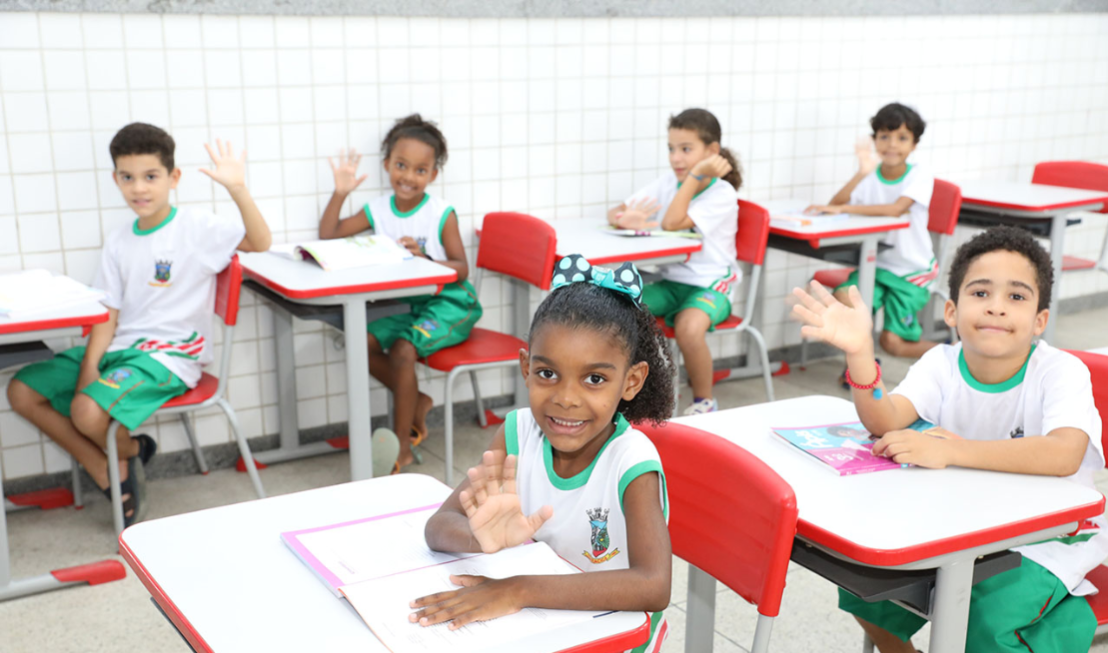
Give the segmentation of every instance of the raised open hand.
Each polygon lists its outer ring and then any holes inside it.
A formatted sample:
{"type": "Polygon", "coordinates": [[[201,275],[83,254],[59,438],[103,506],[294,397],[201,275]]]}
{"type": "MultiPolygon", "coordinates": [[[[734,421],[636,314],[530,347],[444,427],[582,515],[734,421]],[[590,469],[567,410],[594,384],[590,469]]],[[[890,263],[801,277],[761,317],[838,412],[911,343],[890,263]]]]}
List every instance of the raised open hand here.
{"type": "Polygon", "coordinates": [[[354,148],[350,148],[348,152],[340,152],[338,165],[331,157],[327,157],[334,175],[335,192],[341,195],[348,194],[358,187],[368,176],[368,174],[357,177],[357,170],[361,157],[356,152],[354,148]]]}
{"type": "Polygon", "coordinates": [[[792,307],[792,316],[803,324],[801,334],[806,338],[827,342],[848,354],[858,353],[868,345],[872,347],[873,320],[870,310],[863,300],[856,286],[850,286],[848,293],[852,306],[848,306],[838,301],[819,283],[813,280],[810,285],[810,294],[799,288],[793,288],[793,294],[800,302],[792,307]]]}
{"type": "Polygon", "coordinates": [[[234,156],[232,145],[217,139],[218,156],[206,142],[205,147],[214,165],[215,169],[202,168],[198,171],[207,175],[225,187],[229,190],[245,186],[245,166],[246,154],[245,149],[239,158],[234,156]]]}
{"type": "Polygon", "coordinates": [[[468,470],[469,487],[459,494],[460,502],[467,515],[472,532],[485,553],[490,553],[518,545],[528,540],[553,514],[552,506],[544,506],[531,516],[524,516],[516,489],[516,458],[497,451],[485,451],[481,464],[468,470]]]}
{"type": "Polygon", "coordinates": [[[867,175],[877,168],[878,162],[873,153],[873,142],[871,138],[862,136],[858,138],[855,145],[855,152],[858,160],[860,173],[867,175]]]}

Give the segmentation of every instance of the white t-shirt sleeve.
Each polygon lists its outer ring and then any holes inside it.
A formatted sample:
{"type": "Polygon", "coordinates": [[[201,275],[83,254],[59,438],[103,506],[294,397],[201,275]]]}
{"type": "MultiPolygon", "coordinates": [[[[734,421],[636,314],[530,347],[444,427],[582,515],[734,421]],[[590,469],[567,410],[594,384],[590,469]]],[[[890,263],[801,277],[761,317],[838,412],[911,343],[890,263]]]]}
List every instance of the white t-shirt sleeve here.
{"type": "Polygon", "coordinates": [[[951,361],[946,346],[933,347],[911,366],[905,378],[892,392],[908,399],[912,404],[920,418],[939,425],[943,396],[942,387],[951,377],[951,361]]]}
{"type": "Polygon", "coordinates": [[[217,273],[223,270],[230,262],[237,247],[245,236],[245,227],[240,217],[221,216],[204,211],[198,213],[191,223],[199,232],[203,246],[195,248],[203,265],[213,273],[217,273]]]}
{"type": "Polygon", "coordinates": [[[101,253],[101,261],[93,282],[92,287],[105,293],[101,303],[108,308],[119,310],[122,306],[123,292],[123,285],[122,274],[115,253],[115,239],[109,236],[101,253]]]}
{"type": "Polygon", "coordinates": [[[729,186],[723,185],[718,191],[713,187],[690,203],[687,213],[697,228],[704,234],[712,234],[721,223],[736,223],[738,214],[737,195],[729,186]]]}
{"type": "Polygon", "coordinates": [[[901,197],[908,197],[922,206],[929,207],[934,187],[934,178],[919,168],[914,168],[906,181],[905,187],[902,192],[901,197]]]}
{"type": "Polygon", "coordinates": [[[1103,453],[1100,441],[1102,433],[1101,420],[1094,403],[1090,373],[1085,365],[1077,358],[1069,355],[1057,356],[1043,376],[1042,433],[1029,435],[1045,435],[1059,428],[1075,428],[1087,433],[1093,445],[1100,453],[1103,463],[1103,453]]]}

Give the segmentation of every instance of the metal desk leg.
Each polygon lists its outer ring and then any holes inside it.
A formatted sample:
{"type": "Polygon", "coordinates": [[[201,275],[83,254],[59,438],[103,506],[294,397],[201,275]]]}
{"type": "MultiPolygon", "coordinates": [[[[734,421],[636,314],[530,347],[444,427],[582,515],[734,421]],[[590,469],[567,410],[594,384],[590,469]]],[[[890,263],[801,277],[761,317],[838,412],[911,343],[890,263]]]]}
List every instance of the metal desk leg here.
{"type": "Polygon", "coordinates": [[[974,559],[971,555],[968,559],[956,559],[938,567],[934,595],[934,601],[930,618],[932,625],[929,653],[964,653],[974,567],[974,559]]]}
{"type": "Polygon", "coordinates": [[[298,410],[295,365],[295,347],[292,315],[275,307],[272,311],[274,318],[274,329],[277,360],[278,404],[280,427],[280,448],[284,450],[293,450],[299,446],[298,410]]]}
{"type": "Polygon", "coordinates": [[[864,301],[872,308],[874,299],[875,285],[876,261],[880,236],[866,236],[859,244],[858,284],[860,293],[864,301]]]}
{"type": "Polygon", "coordinates": [[[1051,257],[1053,270],[1054,288],[1049,309],[1050,313],[1048,323],[1042,337],[1048,344],[1054,344],[1054,337],[1056,325],[1060,316],[1057,309],[1059,300],[1064,254],[1064,240],[1067,218],[1065,214],[1053,216],[1051,222],[1051,257]]]}
{"type": "MultiPolygon", "coordinates": [[[[510,332],[521,339],[526,340],[530,325],[530,285],[517,279],[511,279],[512,322],[510,332]]],[[[528,406],[528,401],[527,391],[522,379],[516,373],[514,381],[515,406],[528,406]]]]}
{"type": "Polygon", "coordinates": [[[688,576],[686,635],[685,653],[712,653],[714,638],[714,625],[716,590],[716,580],[707,573],[690,564],[688,576]]]}
{"type": "Polygon", "coordinates": [[[372,463],[370,381],[368,362],[367,324],[365,310],[365,299],[355,294],[344,299],[344,325],[346,353],[346,367],[348,395],[349,445],[351,470],[351,479],[355,481],[372,478],[372,463]]]}

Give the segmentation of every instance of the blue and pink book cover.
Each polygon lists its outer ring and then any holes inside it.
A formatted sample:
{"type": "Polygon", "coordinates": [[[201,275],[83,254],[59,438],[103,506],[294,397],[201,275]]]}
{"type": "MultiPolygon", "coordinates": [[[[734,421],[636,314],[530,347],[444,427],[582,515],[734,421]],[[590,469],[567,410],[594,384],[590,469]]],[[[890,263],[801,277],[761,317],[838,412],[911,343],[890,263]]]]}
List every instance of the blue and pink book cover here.
{"type": "MultiPolygon", "coordinates": [[[[798,428],[773,428],[774,432],[781,438],[824,463],[840,475],[850,475],[906,467],[887,458],[872,454],[873,444],[878,438],[870,433],[860,422],[845,423],[798,428]]],[[[934,427],[932,423],[922,420],[918,420],[907,428],[922,432],[934,427]]]]}

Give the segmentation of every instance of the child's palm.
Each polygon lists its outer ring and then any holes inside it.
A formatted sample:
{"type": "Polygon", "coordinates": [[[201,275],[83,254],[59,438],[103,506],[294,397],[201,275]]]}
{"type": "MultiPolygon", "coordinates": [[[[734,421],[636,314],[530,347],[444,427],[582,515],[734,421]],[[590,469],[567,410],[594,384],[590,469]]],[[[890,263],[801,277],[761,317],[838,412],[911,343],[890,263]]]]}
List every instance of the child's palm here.
{"type": "Polygon", "coordinates": [[[239,158],[234,155],[232,145],[217,139],[218,156],[208,143],[204,145],[214,165],[214,170],[202,167],[199,171],[227,188],[243,186],[245,182],[245,162],[246,154],[244,150],[239,158]]]}
{"type": "Polygon", "coordinates": [[[328,160],[332,168],[336,192],[343,194],[350,193],[355,189],[367,178],[368,174],[357,177],[357,170],[361,158],[352,147],[346,154],[340,153],[338,165],[329,156],[328,160]]]}
{"type": "Polygon", "coordinates": [[[521,544],[531,538],[552,515],[552,509],[547,505],[529,517],[523,514],[515,482],[516,460],[514,456],[505,457],[501,452],[485,452],[481,465],[468,471],[470,487],[460,493],[459,498],[469,520],[471,530],[484,552],[489,553],[521,544]]]}
{"type": "Polygon", "coordinates": [[[793,307],[793,313],[804,325],[801,330],[803,337],[824,341],[849,354],[858,352],[872,339],[873,321],[869,308],[862,299],[856,286],[851,286],[848,292],[852,306],[848,306],[838,301],[817,282],[812,281],[810,294],[797,287],[793,292],[801,302],[793,307]]]}
{"type": "Polygon", "coordinates": [[[873,150],[870,140],[866,138],[860,138],[856,144],[856,154],[859,164],[859,171],[864,174],[868,174],[877,168],[878,163],[873,154],[873,150]]]}

